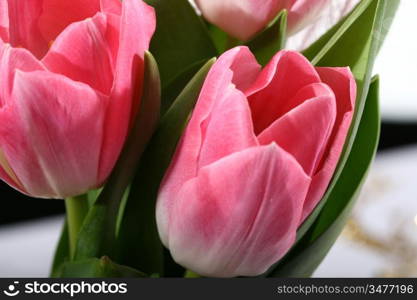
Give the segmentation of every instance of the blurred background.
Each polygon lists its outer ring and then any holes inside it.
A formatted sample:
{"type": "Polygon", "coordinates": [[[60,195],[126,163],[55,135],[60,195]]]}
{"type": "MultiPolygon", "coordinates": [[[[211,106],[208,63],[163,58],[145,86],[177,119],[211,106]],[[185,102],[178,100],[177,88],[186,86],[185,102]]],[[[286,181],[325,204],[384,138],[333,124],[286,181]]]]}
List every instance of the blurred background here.
{"type": "MultiPolygon", "coordinates": [[[[383,118],[381,138],[378,154],[362,193],[347,226],[327,257],[315,273],[315,277],[417,277],[417,271],[417,58],[417,40],[410,37],[411,28],[417,28],[417,19],[415,15],[417,8],[417,0],[402,0],[394,23],[376,64],[375,71],[381,78],[381,110],[383,118]]],[[[31,199],[16,192],[0,181],[0,200],[2,204],[0,211],[0,277],[48,277],[50,264],[63,221],[64,201],[31,199]]]]}

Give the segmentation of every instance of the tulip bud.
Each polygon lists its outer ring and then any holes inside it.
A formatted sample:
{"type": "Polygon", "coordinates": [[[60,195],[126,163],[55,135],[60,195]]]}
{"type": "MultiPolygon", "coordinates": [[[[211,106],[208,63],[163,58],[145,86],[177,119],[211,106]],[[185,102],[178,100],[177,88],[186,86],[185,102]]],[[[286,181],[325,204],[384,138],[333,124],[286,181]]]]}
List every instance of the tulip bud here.
{"type": "Polygon", "coordinates": [[[301,54],[291,51],[280,51],[263,70],[246,47],[237,47],[223,54],[211,69],[206,79],[190,121],[185,130],[170,166],[161,185],[157,202],[157,221],[160,237],[178,263],[202,275],[219,277],[252,276],[261,274],[282,257],[294,243],[297,229],[305,217],[309,215],[325,192],[338,162],[351,123],[356,93],[355,80],[348,68],[315,68],[301,54]]]}
{"type": "Polygon", "coordinates": [[[268,25],[277,15],[281,10],[286,9],[288,12],[288,34],[294,34],[312,22],[319,17],[322,10],[331,0],[195,0],[198,7],[206,19],[221,28],[230,35],[244,41],[248,40],[268,25]]]}
{"type": "Polygon", "coordinates": [[[0,177],[9,184],[24,193],[37,197],[59,198],[77,195],[98,187],[105,181],[114,166],[125,141],[130,125],[138,107],[142,85],[144,53],[147,49],[155,28],[154,9],[139,0],[97,0],[51,1],[47,0],[29,1],[2,0],[0,6],[0,124],[0,177]]]}

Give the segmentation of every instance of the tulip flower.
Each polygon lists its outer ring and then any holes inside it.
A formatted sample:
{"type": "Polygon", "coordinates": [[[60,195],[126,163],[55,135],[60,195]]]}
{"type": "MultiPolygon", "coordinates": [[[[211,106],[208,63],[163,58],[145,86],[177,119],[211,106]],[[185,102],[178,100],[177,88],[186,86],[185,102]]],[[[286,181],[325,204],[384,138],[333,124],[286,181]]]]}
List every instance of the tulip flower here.
{"type": "Polygon", "coordinates": [[[41,0],[22,1],[1,0],[0,8],[0,177],[11,186],[26,194],[37,197],[60,198],[78,195],[103,184],[114,166],[127,135],[132,118],[137,110],[139,97],[133,95],[140,94],[143,74],[143,59],[155,27],[154,9],[139,0],[75,0],[71,1],[41,0]]]}
{"type": "Polygon", "coordinates": [[[262,274],[285,254],[294,243],[297,229],[321,199],[327,188],[337,164],[351,123],[356,93],[356,83],[349,68],[315,68],[301,54],[291,51],[280,51],[263,70],[246,47],[237,47],[223,54],[211,69],[206,79],[194,111],[180,141],[173,159],[160,187],[156,210],[158,229],[162,242],[170,251],[176,262],[202,275],[219,277],[252,276],[262,274]]]}
{"type": "Polygon", "coordinates": [[[205,18],[210,22],[221,28],[230,35],[244,41],[248,40],[267,26],[277,15],[281,10],[286,9],[288,12],[288,33],[292,35],[299,31],[316,20],[325,6],[332,0],[194,0],[205,18]]]}

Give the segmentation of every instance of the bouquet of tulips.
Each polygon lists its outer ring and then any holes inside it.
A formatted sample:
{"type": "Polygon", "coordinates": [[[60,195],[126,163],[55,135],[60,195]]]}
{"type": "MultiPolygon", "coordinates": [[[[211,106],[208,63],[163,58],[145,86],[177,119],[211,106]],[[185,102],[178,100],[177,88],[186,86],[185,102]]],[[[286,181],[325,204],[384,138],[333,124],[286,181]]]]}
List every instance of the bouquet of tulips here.
{"type": "Polygon", "coordinates": [[[22,193],[35,197],[65,199],[67,215],[53,264],[51,277],[234,277],[240,276],[285,277],[310,276],[329,250],[342,229],[375,153],[379,134],[378,77],[372,77],[373,63],[394,16],[399,0],[197,0],[191,4],[188,0],[80,0],[64,1],[42,0],[24,1],[0,0],[0,178],[22,193]],[[331,17],[335,20],[331,27],[314,36],[331,17]]]}

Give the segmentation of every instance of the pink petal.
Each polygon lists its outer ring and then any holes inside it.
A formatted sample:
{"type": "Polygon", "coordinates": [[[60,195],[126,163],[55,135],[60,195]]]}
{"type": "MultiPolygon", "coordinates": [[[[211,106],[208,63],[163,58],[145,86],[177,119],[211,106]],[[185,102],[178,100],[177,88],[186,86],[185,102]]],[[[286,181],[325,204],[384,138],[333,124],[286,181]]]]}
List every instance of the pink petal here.
{"type": "Polygon", "coordinates": [[[2,87],[0,90],[0,108],[3,106],[8,104],[13,87],[14,78],[16,69],[23,71],[28,71],[45,70],[44,66],[28,51],[25,49],[17,48],[13,48],[8,44],[0,44],[0,67],[1,81],[2,87]]]}
{"type": "Polygon", "coordinates": [[[80,81],[105,94],[109,94],[113,83],[113,58],[111,54],[109,41],[106,38],[106,32],[111,25],[107,22],[107,17],[100,12],[92,18],[69,25],[58,37],[42,61],[50,71],[64,75],[76,81],[80,81]]]}
{"type": "MultiPolygon", "coordinates": [[[[207,20],[221,28],[230,35],[244,41],[249,39],[268,25],[269,22],[277,15],[279,11],[287,6],[288,0],[284,1],[280,0],[230,0],[226,1],[222,0],[196,0],[195,2],[207,20]]],[[[293,2],[296,0],[289,0],[293,2]]]]}
{"type": "Polygon", "coordinates": [[[107,100],[82,83],[76,83],[63,76],[57,75],[42,71],[37,71],[28,73],[17,71],[13,91],[14,102],[7,110],[3,110],[1,116],[1,123],[5,125],[0,128],[0,147],[3,151],[7,160],[27,192],[32,196],[54,198],[78,195],[101,184],[98,180],[99,156],[101,148],[105,110],[107,105],[107,100]]]}
{"type": "Polygon", "coordinates": [[[356,95],[356,82],[349,68],[316,68],[323,81],[330,86],[336,95],[337,111],[337,116],[334,128],[322,160],[312,180],[312,183],[307,196],[303,210],[302,222],[308,216],[323,196],[329,184],[339,160],[352,120],[354,110],[356,95]]]}
{"type": "Polygon", "coordinates": [[[274,144],[268,146],[251,148],[228,156],[200,170],[197,177],[185,182],[179,193],[172,193],[163,187],[157,203],[157,219],[160,233],[164,242],[177,262],[198,273],[207,276],[225,277],[240,276],[254,276],[262,273],[286,253],[293,243],[301,212],[303,201],[310,181],[293,157],[274,144]]]}
{"type": "Polygon", "coordinates": [[[59,34],[70,24],[93,16],[100,11],[99,0],[73,0],[69,1],[55,0],[42,0],[42,14],[39,19],[39,28],[44,38],[49,44],[54,41],[59,34]]]}
{"type": "Polygon", "coordinates": [[[322,158],[333,129],[336,117],[336,103],[334,94],[326,84],[316,83],[307,86],[299,91],[299,93],[294,97],[300,100],[293,99],[294,104],[303,99],[308,99],[298,106],[277,120],[269,127],[262,132],[258,137],[260,143],[265,145],[270,143],[275,142],[285,150],[294,156],[308,175],[312,176],[315,172],[322,158]]]}
{"type": "Polygon", "coordinates": [[[126,139],[130,117],[135,114],[139,106],[139,101],[142,89],[143,73],[143,63],[144,53],[149,47],[150,41],[155,29],[156,21],[154,9],[146,4],[142,1],[134,0],[124,0],[122,3],[122,13],[120,21],[120,30],[119,45],[116,64],[115,65],[114,82],[111,94],[111,99],[108,114],[106,120],[106,124],[102,155],[100,159],[100,173],[102,179],[111,171],[120,152],[122,147],[115,147],[112,145],[122,145],[126,139]]]}
{"type": "Polygon", "coordinates": [[[112,13],[112,14],[121,15],[122,13],[122,2],[119,0],[100,0],[101,11],[109,14],[112,13]]]}
{"type": "MultiPolygon", "coordinates": [[[[11,97],[16,70],[29,71],[44,70],[44,68],[40,62],[28,51],[26,49],[14,48],[7,44],[4,44],[0,39],[0,71],[2,82],[2,89],[0,89],[0,123],[3,127],[12,126],[11,131],[15,130],[12,125],[12,121],[8,121],[6,115],[9,115],[10,108],[9,107],[13,102],[12,97],[11,97]]],[[[17,189],[24,193],[27,193],[20,181],[11,167],[8,161],[0,143],[0,178],[16,189],[17,189]]]]}
{"type": "Polygon", "coordinates": [[[9,41],[9,24],[8,9],[8,5],[7,1],[0,1],[0,41],[7,42],[9,41]]]}
{"type": "Polygon", "coordinates": [[[20,47],[25,48],[32,52],[37,58],[41,57],[47,51],[48,47],[47,43],[41,33],[38,25],[38,21],[42,13],[42,6],[43,0],[21,1],[12,1],[8,0],[9,28],[9,42],[15,47],[20,47]]]}
{"type": "Polygon", "coordinates": [[[36,57],[41,58],[48,50],[50,45],[58,35],[62,31],[70,24],[74,22],[83,20],[94,15],[100,9],[99,0],[74,0],[70,1],[54,0],[33,0],[27,1],[13,0],[9,0],[10,41],[14,47],[23,47],[31,51],[36,57]]]}
{"type": "Polygon", "coordinates": [[[118,58],[116,64],[116,68],[114,92],[116,96],[132,96],[131,89],[132,77],[135,73],[132,70],[132,65],[136,64],[135,69],[141,74],[140,70],[143,70],[143,64],[144,52],[149,49],[150,41],[155,30],[156,22],[154,9],[146,4],[142,1],[134,0],[125,0],[123,3],[122,14],[120,22],[120,36],[118,58]],[[134,58],[137,55],[141,60],[136,62],[134,58]]]}
{"type": "Polygon", "coordinates": [[[250,147],[259,145],[253,132],[253,127],[251,117],[251,113],[245,96],[231,85],[223,92],[222,97],[217,98],[212,108],[210,115],[200,124],[201,134],[203,136],[198,163],[198,168],[208,165],[232,153],[240,151],[250,147]]]}
{"type": "MultiPolygon", "coordinates": [[[[286,44],[286,49],[296,49],[300,51],[307,48],[310,45],[326,32],[352,10],[354,6],[358,4],[361,0],[328,0],[329,4],[325,5],[322,9],[317,20],[307,25],[304,29],[289,37],[286,44]]],[[[300,27],[295,29],[293,33],[299,29],[301,29],[301,25],[300,27]]],[[[312,1],[303,1],[307,3],[312,1]]],[[[312,15],[313,19],[316,16],[312,15]]],[[[297,26],[293,26],[294,28],[297,26]]]]}
{"type": "Polygon", "coordinates": [[[291,101],[300,89],[309,84],[322,82],[316,71],[308,60],[299,53],[291,51],[282,51],[277,54],[263,70],[252,87],[245,92],[248,97],[251,108],[254,123],[255,131],[258,134],[279,118],[298,104],[291,101]]]}
{"type": "Polygon", "coordinates": [[[168,190],[175,194],[184,182],[196,176],[198,168],[235,151],[239,151],[258,144],[253,134],[252,123],[245,97],[236,89],[247,86],[246,78],[253,78],[258,74],[260,67],[256,62],[253,56],[246,47],[238,47],[224,53],[214,65],[207,76],[194,111],[177,149],[171,164],[170,173],[174,174],[166,184],[168,190]],[[248,66],[242,74],[235,71],[235,66],[248,66]],[[223,139],[220,144],[216,144],[219,139],[223,139]]]}
{"type": "MultiPolygon", "coordinates": [[[[332,0],[296,0],[289,10],[288,15],[288,33],[291,35],[296,33],[310,24],[314,23],[320,18],[321,14],[325,8],[329,5],[332,0]]],[[[343,2],[347,0],[337,0],[340,2],[343,2]]]]}

